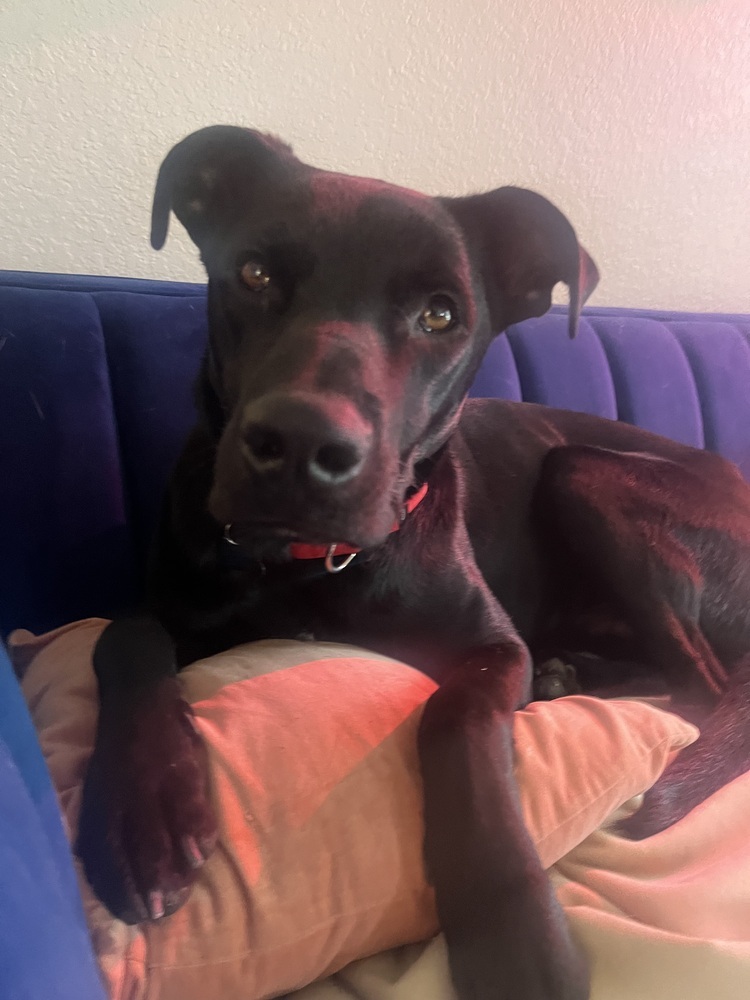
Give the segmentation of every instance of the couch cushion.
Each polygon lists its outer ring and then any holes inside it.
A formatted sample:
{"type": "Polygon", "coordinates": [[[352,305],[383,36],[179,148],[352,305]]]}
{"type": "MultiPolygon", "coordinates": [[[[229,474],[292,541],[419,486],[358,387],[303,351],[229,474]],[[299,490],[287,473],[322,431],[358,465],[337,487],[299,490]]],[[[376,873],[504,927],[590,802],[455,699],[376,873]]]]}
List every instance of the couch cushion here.
{"type": "MultiPolygon", "coordinates": [[[[286,993],[357,958],[430,936],[437,928],[434,902],[422,861],[422,806],[416,735],[422,706],[436,686],[427,676],[386,657],[331,643],[268,641],[244,645],[191,665],[179,677],[208,750],[220,840],[185,906],[167,921],[129,928],[110,917],[82,880],[81,887],[97,953],[114,1000],[257,1000],[286,993]]],[[[558,862],[622,806],[654,783],[676,751],[695,740],[698,730],[677,717],[638,702],[572,697],[530,705],[513,718],[520,802],[530,834],[546,867],[558,862]]],[[[71,834],[75,838],[83,778],[96,727],[97,689],[90,657],[105,622],[88,620],[40,637],[18,632],[11,643],[14,657],[71,834]]]]}

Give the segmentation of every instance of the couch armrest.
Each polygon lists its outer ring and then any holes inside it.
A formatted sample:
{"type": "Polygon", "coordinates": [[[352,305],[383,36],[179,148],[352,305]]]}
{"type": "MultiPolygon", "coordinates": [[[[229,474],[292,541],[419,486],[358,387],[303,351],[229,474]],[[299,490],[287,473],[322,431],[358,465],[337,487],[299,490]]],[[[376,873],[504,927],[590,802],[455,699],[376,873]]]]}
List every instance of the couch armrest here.
{"type": "Polygon", "coordinates": [[[4,649],[0,645],[0,927],[0,996],[21,1000],[104,1000],[104,993],[91,948],[72,863],[55,796],[27,709],[4,649]]]}

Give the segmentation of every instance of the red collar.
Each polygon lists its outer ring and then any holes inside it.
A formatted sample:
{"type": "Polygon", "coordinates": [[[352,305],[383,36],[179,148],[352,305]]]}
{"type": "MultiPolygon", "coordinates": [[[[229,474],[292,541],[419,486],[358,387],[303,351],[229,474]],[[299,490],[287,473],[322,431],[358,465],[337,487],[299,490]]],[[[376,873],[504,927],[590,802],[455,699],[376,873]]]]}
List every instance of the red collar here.
{"type": "MultiPolygon", "coordinates": [[[[344,544],[324,545],[319,545],[303,543],[292,543],[289,547],[290,556],[295,559],[321,559],[327,557],[353,555],[361,550],[344,544]]],[[[406,501],[403,509],[404,513],[402,518],[394,523],[389,532],[393,533],[399,530],[404,519],[408,514],[412,513],[425,497],[428,491],[428,484],[424,483],[422,487],[406,501]]]]}

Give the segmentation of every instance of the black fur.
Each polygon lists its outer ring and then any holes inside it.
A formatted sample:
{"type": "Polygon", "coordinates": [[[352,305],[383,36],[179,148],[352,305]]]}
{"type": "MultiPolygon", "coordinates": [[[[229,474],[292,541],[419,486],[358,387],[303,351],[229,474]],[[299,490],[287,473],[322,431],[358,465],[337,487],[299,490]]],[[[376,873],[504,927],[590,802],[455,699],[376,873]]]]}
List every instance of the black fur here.
{"type": "Polygon", "coordinates": [[[314,170],[276,140],[243,129],[219,127],[195,133],[174,148],[161,167],[154,202],[152,241],[162,246],[173,210],[198,245],[209,276],[210,338],[198,385],[200,418],[172,477],[151,574],[150,615],[112,624],[95,653],[102,717],[85,789],[79,848],[92,884],[111,909],[130,920],[159,917],[179,906],[215,838],[204,757],[174,680],[177,667],[234,644],[268,636],[350,641],[395,655],[435,676],[441,685],[426,707],[418,738],[425,793],[426,857],[460,999],[581,1000],[588,995],[588,974],[522,821],[513,775],[512,712],[531,699],[534,661],[539,695],[575,686],[604,688],[609,676],[662,675],[685,703],[718,706],[702,740],[672,766],[630,825],[635,835],[662,828],[750,764],[747,666],[750,649],[750,491],[733,466],[716,457],[620,424],[579,414],[499,401],[464,401],[492,335],[511,323],[546,311],[558,280],[570,286],[571,327],[599,275],[564,216],[541,196],[511,187],[464,199],[432,199],[385,184],[314,170]],[[346,543],[362,550],[344,572],[331,576],[320,561],[289,560],[289,544],[346,543]],[[420,506],[390,535],[406,500],[425,481],[430,489],[420,506]],[[548,678],[543,663],[562,657],[583,667],[548,678]]]}

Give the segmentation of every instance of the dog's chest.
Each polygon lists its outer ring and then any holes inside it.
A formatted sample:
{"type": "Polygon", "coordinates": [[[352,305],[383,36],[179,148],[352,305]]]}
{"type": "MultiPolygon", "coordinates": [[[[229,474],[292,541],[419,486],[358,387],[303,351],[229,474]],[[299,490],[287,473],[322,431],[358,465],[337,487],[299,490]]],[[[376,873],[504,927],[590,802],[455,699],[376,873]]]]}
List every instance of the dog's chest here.
{"type": "Polygon", "coordinates": [[[247,617],[247,625],[253,632],[252,638],[284,638],[339,642],[361,646],[402,660],[438,678],[455,659],[456,652],[466,641],[467,632],[457,612],[453,580],[436,572],[427,576],[421,566],[404,567],[384,565],[384,560],[361,556],[339,574],[327,573],[323,565],[287,565],[268,571],[256,592],[254,606],[247,617]]]}

